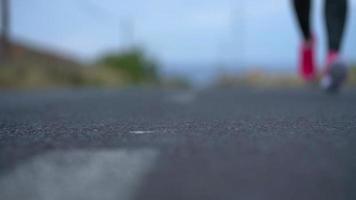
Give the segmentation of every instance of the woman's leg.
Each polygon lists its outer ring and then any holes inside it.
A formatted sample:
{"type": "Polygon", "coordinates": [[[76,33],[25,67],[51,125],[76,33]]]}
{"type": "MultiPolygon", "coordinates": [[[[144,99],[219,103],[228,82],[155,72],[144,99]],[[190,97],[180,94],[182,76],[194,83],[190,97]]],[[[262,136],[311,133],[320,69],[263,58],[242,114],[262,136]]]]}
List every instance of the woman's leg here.
{"type": "Polygon", "coordinates": [[[310,22],[311,4],[311,0],[293,0],[294,7],[295,11],[299,26],[303,35],[304,40],[306,40],[306,41],[311,39],[310,22]]]}
{"type": "Polygon", "coordinates": [[[296,15],[297,20],[303,37],[303,41],[301,45],[300,53],[299,58],[299,67],[298,67],[300,75],[304,80],[309,81],[314,81],[316,76],[315,63],[314,59],[315,55],[314,50],[314,40],[312,35],[310,22],[311,14],[311,6],[312,0],[293,0],[293,4],[296,15]]]}
{"type": "Polygon", "coordinates": [[[340,50],[343,40],[344,31],[346,22],[347,10],[348,3],[347,0],[326,0],[325,11],[326,25],[328,36],[328,40],[329,54],[338,54],[340,50]]]}
{"type": "Polygon", "coordinates": [[[323,71],[322,85],[326,91],[333,92],[337,92],[341,87],[345,81],[347,76],[347,67],[345,63],[340,59],[340,50],[342,45],[345,26],[346,22],[347,12],[348,8],[347,7],[348,3],[347,0],[326,0],[325,10],[326,24],[328,36],[328,47],[329,49],[326,61],[326,65],[323,71]]]}

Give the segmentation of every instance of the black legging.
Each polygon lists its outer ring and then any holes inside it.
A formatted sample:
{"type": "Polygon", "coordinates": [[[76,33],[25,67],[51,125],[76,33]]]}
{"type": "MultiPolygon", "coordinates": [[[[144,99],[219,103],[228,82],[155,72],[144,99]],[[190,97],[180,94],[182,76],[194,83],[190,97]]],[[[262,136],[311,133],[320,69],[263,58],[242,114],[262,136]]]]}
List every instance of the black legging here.
{"type": "MultiPolygon", "coordinates": [[[[326,24],[328,35],[328,43],[330,51],[338,51],[341,47],[345,25],[348,7],[348,0],[325,0],[325,12],[326,24]]],[[[294,6],[296,13],[303,35],[304,39],[307,40],[311,38],[310,24],[310,20],[311,0],[293,0],[294,6]]]]}

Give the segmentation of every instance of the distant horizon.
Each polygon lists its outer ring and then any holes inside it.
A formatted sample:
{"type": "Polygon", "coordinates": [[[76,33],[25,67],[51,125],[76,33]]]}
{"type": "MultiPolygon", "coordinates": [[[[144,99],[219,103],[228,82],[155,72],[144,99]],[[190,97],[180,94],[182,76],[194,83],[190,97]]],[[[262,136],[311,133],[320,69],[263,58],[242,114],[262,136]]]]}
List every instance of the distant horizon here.
{"type": "MultiPolygon", "coordinates": [[[[125,52],[123,49],[115,48],[105,50],[97,55],[97,56],[90,59],[84,59],[79,56],[75,52],[62,50],[56,47],[47,44],[41,43],[37,43],[33,41],[27,39],[21,38],[15,38],[13,37],[9,39],[16,43],[22,44],[32,48],[49,52],[65,58],[74,59],[72,60],[80,62],[84,64],[86,63],[89,64],[94,62],[99,59],[103,56],[110,53],[116,53],[125,52]]],[[[167,62],[159,62],[160,65],[165,66],[173,65],[176,66],[180,65],[199,66],[207,65],[209,66],[213,65],[218,66],[224,66],[230,68],[233,66],[250,66],[261,67],[264,65],[274,68],[282,68],[287,65],[287,68],[296,65],[296,63],[284,62],[267,62],[263,61],[255,62],[245,62],[245,63],[237,61],[236,62],[224,63],[223,64],[217,60],[216,61],[208,62],[204,61],[200,62],[189,62],[182,60],[183,61],[167,62]]],[[[348,60],[348,63],[352,64],[356,64],[356,56],[354,59],[348,60]]]]}
{"type": "MultiPolygon", "coordinates": [[[[279,62],[271,63],[264,62],[246,63],[237,62],[233,63],[205,62],[194,62],[189,63],[185,61],[173,63],[164,63],[158,62],[158,70],[163,79],[168,78],[182,78],[189,81],[194,87],[205,87],[211,84],[215,83],[216,79],[225,74],[236,76],[257,72],[261,72],[267,75],[293,75],[297,76],[297,68],[296,63],[292,64],[279,62]]],[[[26,40],[16,38],[12,38],[13,43],[14,42],[36,50],[43,51],[58,57],[69,59],[76,62],[88,65],[95,64],[96,59],[101,59],[98,57],[90,61],[86,60],[84,61],[77,57],[67,52],[63,52],[54,47],[47,46],[43,44],[36,43],[26,40]]],[[[119,51],[121,49],[114,49],[112,50],[106,50],[107,53],[119,51]]],[[[356,60],[352,64],[356,65],[356,60]]]]}

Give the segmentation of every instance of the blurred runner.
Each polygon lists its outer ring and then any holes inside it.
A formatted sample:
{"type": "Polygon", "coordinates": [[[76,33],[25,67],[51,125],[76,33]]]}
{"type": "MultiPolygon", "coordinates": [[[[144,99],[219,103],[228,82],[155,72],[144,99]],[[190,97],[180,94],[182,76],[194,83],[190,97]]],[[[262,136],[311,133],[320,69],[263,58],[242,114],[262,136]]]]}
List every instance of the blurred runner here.
{"type": "MultiPolygon", "coordinates": [[[[342,44],[347,15],[348,5],[348,0],[325,0],[325,14],[326,26],[328,37],[328,53],[326,57],[325,65],[321,74],[321,85],[323,89],[329,92],[337,92],[346,80],[347,72],[347,67],[344,61],[340,57],[340,51],[342,44]]],[[[301,45],[299,64],[299,72],[303,79],[309,82],[315,81],[317,77],[315,62],[315,50],[316,36],[314,35],[310,24],[312,0],[293,0],[294,7],[298,21],[303,37],[303,41],[301,45]]]]}

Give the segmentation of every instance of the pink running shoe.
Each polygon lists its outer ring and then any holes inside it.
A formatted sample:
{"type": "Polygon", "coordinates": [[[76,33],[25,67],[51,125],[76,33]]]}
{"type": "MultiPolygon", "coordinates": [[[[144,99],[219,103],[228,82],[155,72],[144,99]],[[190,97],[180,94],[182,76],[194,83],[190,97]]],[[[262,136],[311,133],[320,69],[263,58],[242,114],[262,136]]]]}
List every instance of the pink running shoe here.
{"type": "Polygon", "coordinates": [[[300,49],[299,62],[299,73],[300,75],[305,81],[310,82],[315,81],[316,77],[315,57],[314,47],[315,45],[314,39],[311,39],[313,40],[303,42],[300,49]]]}

